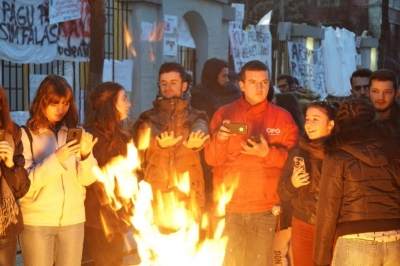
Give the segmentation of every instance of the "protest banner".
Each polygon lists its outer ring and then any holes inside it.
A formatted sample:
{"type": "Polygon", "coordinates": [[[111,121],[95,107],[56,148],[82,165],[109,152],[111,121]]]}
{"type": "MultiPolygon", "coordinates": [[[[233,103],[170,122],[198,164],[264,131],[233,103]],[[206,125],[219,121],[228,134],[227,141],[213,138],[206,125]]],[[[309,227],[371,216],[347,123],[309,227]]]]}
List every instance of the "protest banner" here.
{"type": "Polygon", "coordinates": [[[300,86],[310,89],[318,94],[324,99],[327,95],[324,80],[324,63],[322,53],[322,49],[312,50],[307,49],[305,45],[298,43],[288,42],[288,48],[289,62],[292,76],[298,79],[300,86]]]}
{"type": "Polygon", "coordinates": [[[50,7],[49,14],[50,24],[55,24],[61,22],[77,19],[81,17],[80,7],[81,5],[81,0],[51,0],[50,3],[50,7]]]}
{"type": "Polygon", "coordinates": [[[271,68],[271,49],[272,39],[271,34],[269,30],[259,31],[254,30],[256,29],[247,30],[243,30],[239,28],[231,28],[229,31],[229,36],[231,48],[231,52],[233,57],[235,71],[239,73],[243,65],[249,61],[254,60],[259,60],[266,64],[270,70],[271,68]]]}
{"type": "Polygon", "coordinates": [[[50,25],[48,18],[48,1],[44,0],[16,0],[14,1],[2,0],[0,4],[0,59],[7,60],[16,63],[44,63],[53,61],[57,50],[58,28],[57,24],[50,25]]]}
{"type": "Polygon", "coordinates": [[[70,61],[89,61],[90,30],[90,8],[87,0],[80,0],[80,18],[72,20],[59,23],[59,32],[58,30],[59,39],[57,43],[57,52],[56,59],[70,61]]]}

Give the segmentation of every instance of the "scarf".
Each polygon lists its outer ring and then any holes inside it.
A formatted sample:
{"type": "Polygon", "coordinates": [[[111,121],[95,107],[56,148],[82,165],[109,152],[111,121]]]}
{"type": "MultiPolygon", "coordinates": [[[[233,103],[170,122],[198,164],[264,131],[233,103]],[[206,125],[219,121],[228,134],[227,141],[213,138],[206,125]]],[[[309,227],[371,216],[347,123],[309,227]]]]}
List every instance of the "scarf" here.
{"type": "MultiPolygon", "coordinates": [[[[6,230],[12,223],[15,224],[18,222],[17,217],[19,210],[12,191],[9,186],[7,182],[3,176],[0,168],[0,236],[6,236],[6,230]]],[[[12,136],[6,133],[5,140],[14,148],[14,142],[12,136]]]]}

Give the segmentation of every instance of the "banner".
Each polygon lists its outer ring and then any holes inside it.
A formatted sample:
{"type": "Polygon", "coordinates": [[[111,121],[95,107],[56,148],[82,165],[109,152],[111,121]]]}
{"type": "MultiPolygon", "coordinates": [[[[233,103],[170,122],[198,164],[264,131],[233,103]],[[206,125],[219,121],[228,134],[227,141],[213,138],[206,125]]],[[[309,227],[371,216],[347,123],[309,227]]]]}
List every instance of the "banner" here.
{"type": "Polygon", "coordinates": [[[53,61],[57,52],[58,24],[50,25],[48,17],[48,1],[44,0],[16,0],[12,1],[6,0],[0,0],[0,59],[8,60],[15,63],[44,63],[53,61]]]}
{"type": "Polygon", "coordinates": [[[81,14],[80,9],[80,0],[50,0],[50,9],[49,14],[50,24],[55,24],[61,22],[72,20],[80,18],[81,14]]]}
{"type": "Polygon", "coordinates": [[[239,73],[243,65],[249,61],[254,60],[259,60],[266,64],[270,70],[271,68],[271,53],[272,39],[270,31],[266,29],[262,31],[256,31],[255,29],[247,30],[243,30],[239,28],[231,28],[229,31],[229,36],[231,48],[231,51],[233,58],[235,70],[238,74],[239,73]]]}
{"type": "Polygon", "coordinates": [[[298,79],[300,86],[311,89],[313,91],[319,94],[322,98],[326,98],[327,94],[325,87],[324,78],[324,63],[322,53],[322,49],[320,48],[316,50],[308,50],[303,44],[291,42],[288,42],[288,48],[289,62],[291,70],[291,75],[298,79]]]}
{"type": "Polygon", "coordinates": [[[81,4],[80,9],[80,18],[77,19],[59,23],[59,32],[58,30],[59,39],[57,43],[57,52],[56,59],[70,61],[89,61],[90,28],[90,10],[88,0],[80,0],[81,4]]]}

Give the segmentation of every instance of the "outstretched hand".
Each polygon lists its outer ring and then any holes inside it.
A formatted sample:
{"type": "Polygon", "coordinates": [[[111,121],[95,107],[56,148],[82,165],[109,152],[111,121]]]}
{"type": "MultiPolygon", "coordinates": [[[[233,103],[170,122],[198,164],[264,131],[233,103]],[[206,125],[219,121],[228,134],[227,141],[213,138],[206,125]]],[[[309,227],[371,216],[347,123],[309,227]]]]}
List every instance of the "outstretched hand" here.
{"type": "Polygon", "coordinates": [[[263,136],[261,134],[260,139],[261,143],[255,143],[257,142],[253,141],[250,139],[247,140],[253,147],[248,146],[246,142],[245,142],[241,144],[243,149],[241,152],[242,154],[246,154],[258,156],[263,158],[264,157],[268,155],[269,151],[269,146],[267,142],[263,136]]]}
{"type": "Polygon", "coordinates": [[[169,134],[167,131],[160,134],[160,135],[156,137],[157,142],[158,140],[158,144],[161,148],[165,148],[173,146],[179,142],[183,138],[182,135],[179,136],[175,138],[174,133],[172,130],[169,134]]]}
{"type": "Polygon", "coordinates": [[[83,132],[81,139],[81,147],[80,151],[81,155],[81,159],[83,160],[87,158],[91,152],[95,144],[97,143],[98,139],[99,138],[93,138],[93,135],[87,132],[83,132]]]}
{"type": "Polygon", "coordinates": [[[187,148],[194,149],[200,148],[204,143],[210,137],[209,135],[205,135],[205,133],[200,130],[198,130],[198,131],[190,133],[189,138],[185,141],[183,143],[187,148]]]}

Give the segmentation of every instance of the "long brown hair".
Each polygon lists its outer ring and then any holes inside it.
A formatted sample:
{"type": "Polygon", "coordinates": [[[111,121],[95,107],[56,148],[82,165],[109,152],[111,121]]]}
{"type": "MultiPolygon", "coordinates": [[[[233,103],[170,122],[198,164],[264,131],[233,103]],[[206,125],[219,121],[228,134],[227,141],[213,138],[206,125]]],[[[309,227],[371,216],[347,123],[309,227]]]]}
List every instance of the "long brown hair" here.
{"type": "Polygon", "coordinates": [[[15,127],[10,115],[10,113],[8,101],[5,94],[4,88],[0,84],[0,128],[4,128],[6,131],[8,133],[15,137],[16,133],[15,127]]]}
{"type": "Polygon", "coordinates": [[[127,141],[129,137],[128,133],[123,130],[121,123],[121,118],[116,106],[118,98],[118,92],[125,90],[120,84],[113,82],[105,82],[96,86],[93,90],[90,96],[90,100],[92,111],[89,116],[85,125],[95,127],[110,143],[110,150],[115,148],[121,150],[124,155],[125,154],[127,141]]]}
{"type": "Polygon", "coordinates": [[[45,113],[48,106],[52,103],[58,103],[63,100],[69,103],[69,107],[68,111],[63,118],[61,122],[69,128],[76,127],[78,123],[78,115],[75,100],[73,94],[72,88],[64,78],[56,75],[48,75],[41,83],[36,94],[31,106],[29,110],[30,114],[30,118],[27,122],[27,127],[36,134],[40,128],[51,128],[51,124],[48,120],[45,113]]]}

